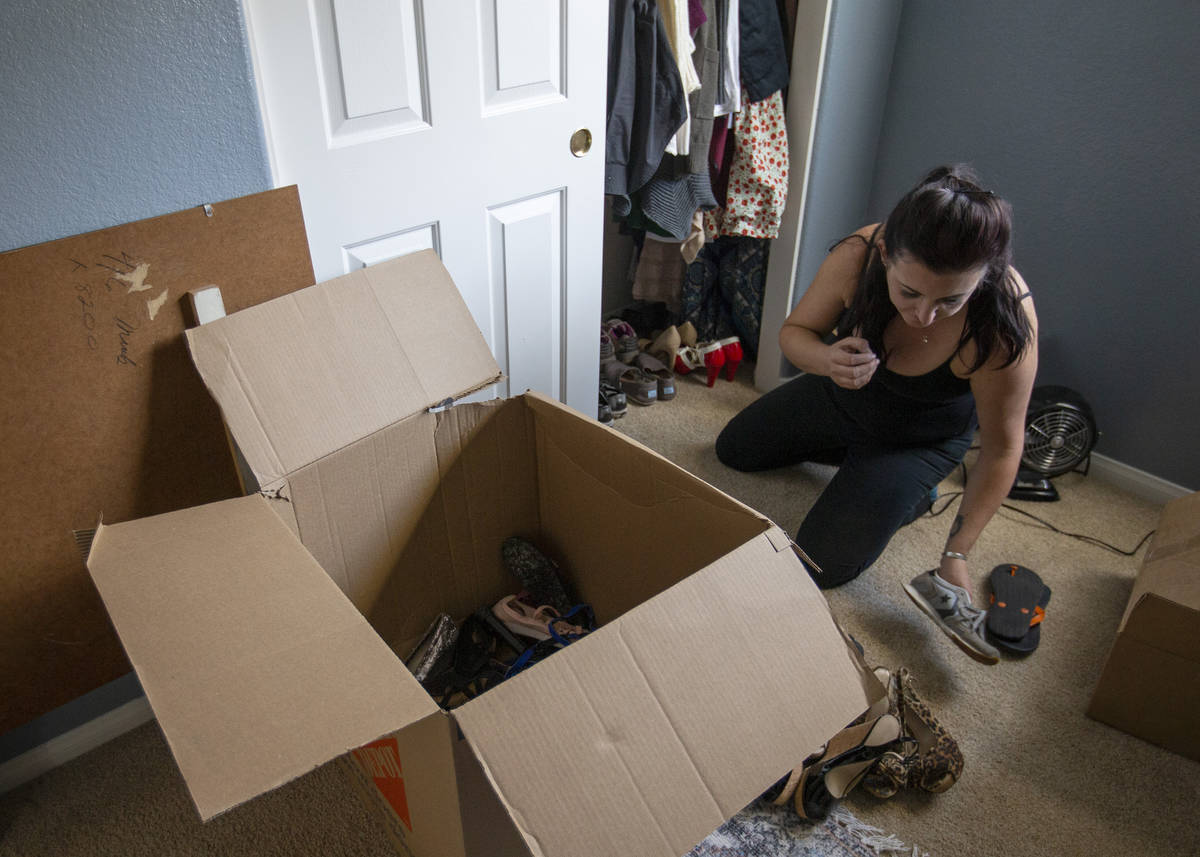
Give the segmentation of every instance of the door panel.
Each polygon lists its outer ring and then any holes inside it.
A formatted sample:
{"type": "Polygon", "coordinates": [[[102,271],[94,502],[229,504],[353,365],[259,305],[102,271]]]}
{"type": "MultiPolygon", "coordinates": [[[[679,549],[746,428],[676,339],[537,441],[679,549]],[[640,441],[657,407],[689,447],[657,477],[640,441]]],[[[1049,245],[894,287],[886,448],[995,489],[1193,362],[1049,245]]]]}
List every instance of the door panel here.
{"type": "Polygon", "coordinates": [[[562,309],[564,304],[562,269],[562,191],[492,208],[489,249],[492,259],[493,305],[499,312],[493,319],[496,352],[505,354],[509,373],[506,395],[520,394],[527,389],[548,390],[561,388],[562,309]]]}
{"type": "Polygon", "coordinates": [[[515,392],[535,388],[591,415],[596,406],[603,216],[603,142],[607,49],[607,5],[583,0],[312,0],[245,0],[275,181],[299,187],[314,268],[318,281],[415,249],[433,246],[447,266],[515,392]],[[580,158],[571,153],[571,134],[589,128],[595,143],[580,158]]]}

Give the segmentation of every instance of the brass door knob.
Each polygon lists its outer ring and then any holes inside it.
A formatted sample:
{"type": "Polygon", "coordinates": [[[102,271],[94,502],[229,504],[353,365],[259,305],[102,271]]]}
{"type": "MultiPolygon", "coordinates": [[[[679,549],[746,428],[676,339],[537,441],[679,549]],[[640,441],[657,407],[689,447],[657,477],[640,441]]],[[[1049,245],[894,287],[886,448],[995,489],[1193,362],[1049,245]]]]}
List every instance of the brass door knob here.
{"type": "Polygon", "coordinates": [[[575,157],[582,157],[587,154],[592,145],[592,135],[589,129],[583,128],[576,131],[571,135],[570,142],[570,150],[575,157]]]}

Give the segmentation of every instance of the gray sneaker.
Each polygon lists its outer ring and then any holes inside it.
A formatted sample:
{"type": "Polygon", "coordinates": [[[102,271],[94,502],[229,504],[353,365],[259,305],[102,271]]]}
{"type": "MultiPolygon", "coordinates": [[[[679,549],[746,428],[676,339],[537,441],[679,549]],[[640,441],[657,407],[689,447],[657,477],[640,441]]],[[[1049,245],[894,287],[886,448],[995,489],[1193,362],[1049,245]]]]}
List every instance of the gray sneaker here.
{"type": "Polygon", "coordinates": [[[955,642],[974,659],[986,664],[996,664],[999,660],[999,651],[985,640],[985,625],[986,611],[971,605],[967,591],[946,581],[936,574],[936,569],[917,576],[910,583],[904,584],[904,590],[918,607],[924,612],[955,642]]]}

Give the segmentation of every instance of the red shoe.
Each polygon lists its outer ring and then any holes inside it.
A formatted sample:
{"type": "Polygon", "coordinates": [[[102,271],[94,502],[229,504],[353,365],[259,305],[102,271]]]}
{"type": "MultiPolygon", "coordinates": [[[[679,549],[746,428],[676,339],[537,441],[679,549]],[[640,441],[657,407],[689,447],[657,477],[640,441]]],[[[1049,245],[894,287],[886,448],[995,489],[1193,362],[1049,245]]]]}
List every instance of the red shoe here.
{"type": "Polygon", "coordinates": [[[707,343],[701,344],[698,348],[707,370],[707,386],[712,387],[721,369],[725,364],[725,355],[722,345],[717,340],[707,343]]]}
{"type": "Polygon", "coordinates": [[[738,366],[743,358],[743,350],[738,337],[734,336],[717,341],[724,354],[725,375],[728,381],[733,381],[738,366]]]}
{"type": "Polygon", "coordinates": [[[695,347],[683,346],[677,350],[674,363],[674,370],[677,374],[686,375],[695,370],[703,368],[705,362],[695,347]]]}

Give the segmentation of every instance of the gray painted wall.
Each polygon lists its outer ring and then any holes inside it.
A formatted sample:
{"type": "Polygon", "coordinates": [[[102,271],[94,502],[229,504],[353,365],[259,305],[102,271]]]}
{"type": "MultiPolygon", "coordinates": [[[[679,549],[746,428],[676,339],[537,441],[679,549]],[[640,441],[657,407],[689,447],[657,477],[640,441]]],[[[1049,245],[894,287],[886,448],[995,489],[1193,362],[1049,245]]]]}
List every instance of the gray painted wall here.
{"type": "Polygon", "coordinates": [[[271,179],[252,75],[241,3],[233,0],[6,0],[0,6],[0,153],[0,250],[11,249],[269,189],[271,179]]]}
{"type": "Polygon", "coordinates": [[[830,242],[860,225],[882,219],[898,197],[935,164],[965,160],[1014,205],[1016,263],[1035,293],[1041,325],[1039,384],[1063,384],[1080,392],[1093,407],[1102,434],[1096,452],[1192,490],[1200,487],[1200,447],[1193,439],[1200,416],[1200,358],[1191,344],[1200,314],[1200,290],[1187,286],[1200,256],[1200,172],[1192,164],[1200,134],[1200,67],[1194,47],[1200,42],[1200,5],[1191,0],[1159,0],[1141,5],[1105,0],[1083,6],[1067,0],[907,0],[902,4],[835,0],[796,285],[797,300],[815,274],[830,242]]]}
{"type": "Polygon", "coordinates": [[[1039,384],[1063,384],[1080,392],[1094,408],[1102,434],[1096,452],[1191,489],[1200,488],[1200,352],[1195,341],[1200,322],[1200,289],[1195,286],[1200,230],[1200,171],[1195,164],[1200,138],[1200,53],[1200,4],[1192,0],[1099,0],[1086,4],[1061,0],[906,0],[901,18],[867,217],[882,219],[896,199],[930,167],[951,160],[971,162],[987,184],[1013,202],[1015,220],[1015,261],[1035,295],[1041,327],[1039,384]]]}

